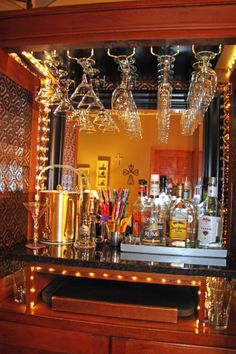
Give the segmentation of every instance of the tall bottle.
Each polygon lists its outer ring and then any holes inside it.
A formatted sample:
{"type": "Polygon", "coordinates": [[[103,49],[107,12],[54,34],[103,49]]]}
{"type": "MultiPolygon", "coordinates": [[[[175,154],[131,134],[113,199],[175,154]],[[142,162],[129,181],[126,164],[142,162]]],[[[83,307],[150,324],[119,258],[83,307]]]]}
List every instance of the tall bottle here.
{"type": "Polygon", "coordinates": [[[167,191],[167,180],[166,176],[161,175],[163,176],[160,176],[160,193],[159,197],[157,201],[159,209],[160,217],[160,221],[161,223],[159,227],[161,228],[162,226],[163,230],[163,238],[166,244],[166,238],[169,232],[169,213],[171,201],[171,197],[170,193],[168,196],[167,191]]]}
{"type": "Polygon", "coordinates": [[[144,179],[139,179],[138,184],[139,182],[138,189],[138,197],[134,204],[133,203],[133,208],[132,212],[133,216],[133,236],[138,237],[140,237],[141,219],[142,216],[145,212],[145,202],[147,198],[147,181],[144,179]]]}
{"type": "Polygon", "coordinates": [[[201,179],[199,179],[196,185],[195,185],[193,197],[192,201],[196,208],[198,209],[199,206],[202,201],[202,183],[201,179]]]}
{"type": "Polygon", "coordinates": [[[176,201],[171,205],[170,210],[169,233],[169,245],[176,247],[184,247],[188,248],[191,247],[195,247],[196,233],[196,213],[194,205],[190,202],[190,189],[187,195],[187,189],[185,185],[185,194],[183,198],[183,185],[178,185],[178,193],[176,201]]]}
{"type": "Polygon", "coordinates": [[[199,208],[198,227],[198,247],[203,248],[213,248],[222,247],[222,237],[223,227],[222,212],[220,204],[218,200],[218,185],[216,177],[209,177],[208,182],[208,186],[207,195],[204,201],[200,204],[199,208]]]}
{"type": "Polygon", "coordinates": [[[145,213],[142,213],[141,222],[141,228],[140,239],[142,244],[147,245],[152,245],[161,246],[166,245],[166,219],[163,220],[163,213],[158,203],[159,197],[159,174],[152,174],[150,180],[150,194],[149,198],[145,200],[144,204],[145,208],[145,213]]]}

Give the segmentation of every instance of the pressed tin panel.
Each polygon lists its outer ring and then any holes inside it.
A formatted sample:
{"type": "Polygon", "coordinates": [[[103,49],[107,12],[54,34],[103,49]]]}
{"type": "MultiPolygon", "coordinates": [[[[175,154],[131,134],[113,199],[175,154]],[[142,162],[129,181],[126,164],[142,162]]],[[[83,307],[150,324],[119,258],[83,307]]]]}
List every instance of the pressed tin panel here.
{"type": "Polygon", "coordinates": [[[30,154],[31,132],[32,100],[32,94],[0,72],[0,167],[0,249],[4,249],[12,246],[26,239],[27,227],[27,212],[22,203],[27,200],[27,196],[29,188],[30,154]]]}

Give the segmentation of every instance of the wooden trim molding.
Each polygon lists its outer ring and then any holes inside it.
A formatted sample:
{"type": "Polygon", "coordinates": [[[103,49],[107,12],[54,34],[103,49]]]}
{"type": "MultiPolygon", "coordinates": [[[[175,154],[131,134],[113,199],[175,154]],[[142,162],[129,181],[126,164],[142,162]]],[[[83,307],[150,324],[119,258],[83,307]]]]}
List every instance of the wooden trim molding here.
{"type": "Polygon", "coordinates": [[[108,42],[111,47],[114,41],[144,41],[151,40],[157,43],[161,41],[165,43],[184,41],[191,42],[192,39],[201,41],[209,39],[225,42],[230,43],[236,36],[236,1],[232,0],[205,0],[149,0],[147,1],[135,1],[95,4],[35,9],[19,11],[4,12],[0,14],[0,46],[10,51],[18,49],[41,49],[46,46],[61,46],[66,43],[77,48],[95,44],[108,42]]]}
{"type": "Polygon", "coordinates": [[[22,87],[24,88],[33,94],[34,94],[36,86],[40,86],[40,80],[31,73],[25,69],[22,65],[18,63],[10,56],[3,50],[0,47],[0,72],[14,81],[22,87]]]}

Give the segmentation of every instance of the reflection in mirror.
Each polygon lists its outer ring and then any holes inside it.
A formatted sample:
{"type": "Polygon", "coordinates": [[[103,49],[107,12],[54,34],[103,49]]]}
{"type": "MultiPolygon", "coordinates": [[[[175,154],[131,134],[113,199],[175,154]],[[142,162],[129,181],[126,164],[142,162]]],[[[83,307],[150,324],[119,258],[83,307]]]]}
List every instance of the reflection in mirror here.
{"type": "MultiPolygon", "coordinates": [[[[89,175],[92,188],[96,189],[96,169],[98,156],[105,156],[110,158],[108,186],[112,189],[120,186],[130,188],[130,206],[137,197],[138,178],[149,180],[150,173],[158,173],[172,179],[176,183],[181,183],[186,177],[195,185],[200,177],[206,182],[208,176],[213,175],[222,178],[220,167],[221,120],[224,88],[227,82],[226,70],[230,56],[235,46],[226,46],[221,50],[220,45],[211,47],[201,46],[181,45],[165,47],[153,47],[153,55],[149,47],[125,48],[112,48],[108,56],[107,49],[103,48],[63,51],[55,51],[29,54],[24,52],[24,59],[32,63],[35,59],[39,59],[47,78],[43,83],[37,98],[50,112],[50,146],[47,164],[60,163],[71,163],[75,165],[89,165],[89,175]],[[157,139],[160,128],[157,117],[160,110],[160,84],[163,89],[162,95],[164,108],[170,115],[166,122],[168,126],[168,138],[166,143],[157,139]],[[186,123],[192,123],[186,127],[186,123]]],[[[162,119],[165,123],[166,116],[162,119]]],[[[53,177],[58,180],[58,176],[53,177]]]]}

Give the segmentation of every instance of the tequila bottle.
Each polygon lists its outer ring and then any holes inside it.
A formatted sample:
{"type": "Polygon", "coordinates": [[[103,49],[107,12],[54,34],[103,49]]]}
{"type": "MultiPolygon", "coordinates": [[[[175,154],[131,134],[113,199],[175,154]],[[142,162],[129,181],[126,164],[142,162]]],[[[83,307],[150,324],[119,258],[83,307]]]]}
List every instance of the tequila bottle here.
{"type": "Polygon", "coordinates": [[[185,187],[185,199],[183,196],[183,188],[178,187],[178,193],[176,201],[171,205],[170,210],[169,233],[169,245],[176,247],[195,247],[196,231],[196,213],[194,205],[190,202],[190,194],[191,193],[187,194],[187,190],[185,187]]]}
{"type": "Polygon", "coordinates": [[[208,187],[207,196],[203,202],[199,206],[198,229],[198,247],[203,248],[211,248],[222,247],[222,235],[223,227],[221,206],[218,200],[218,192],[217,177],[210,177],[208,181],[208,187]]]}

